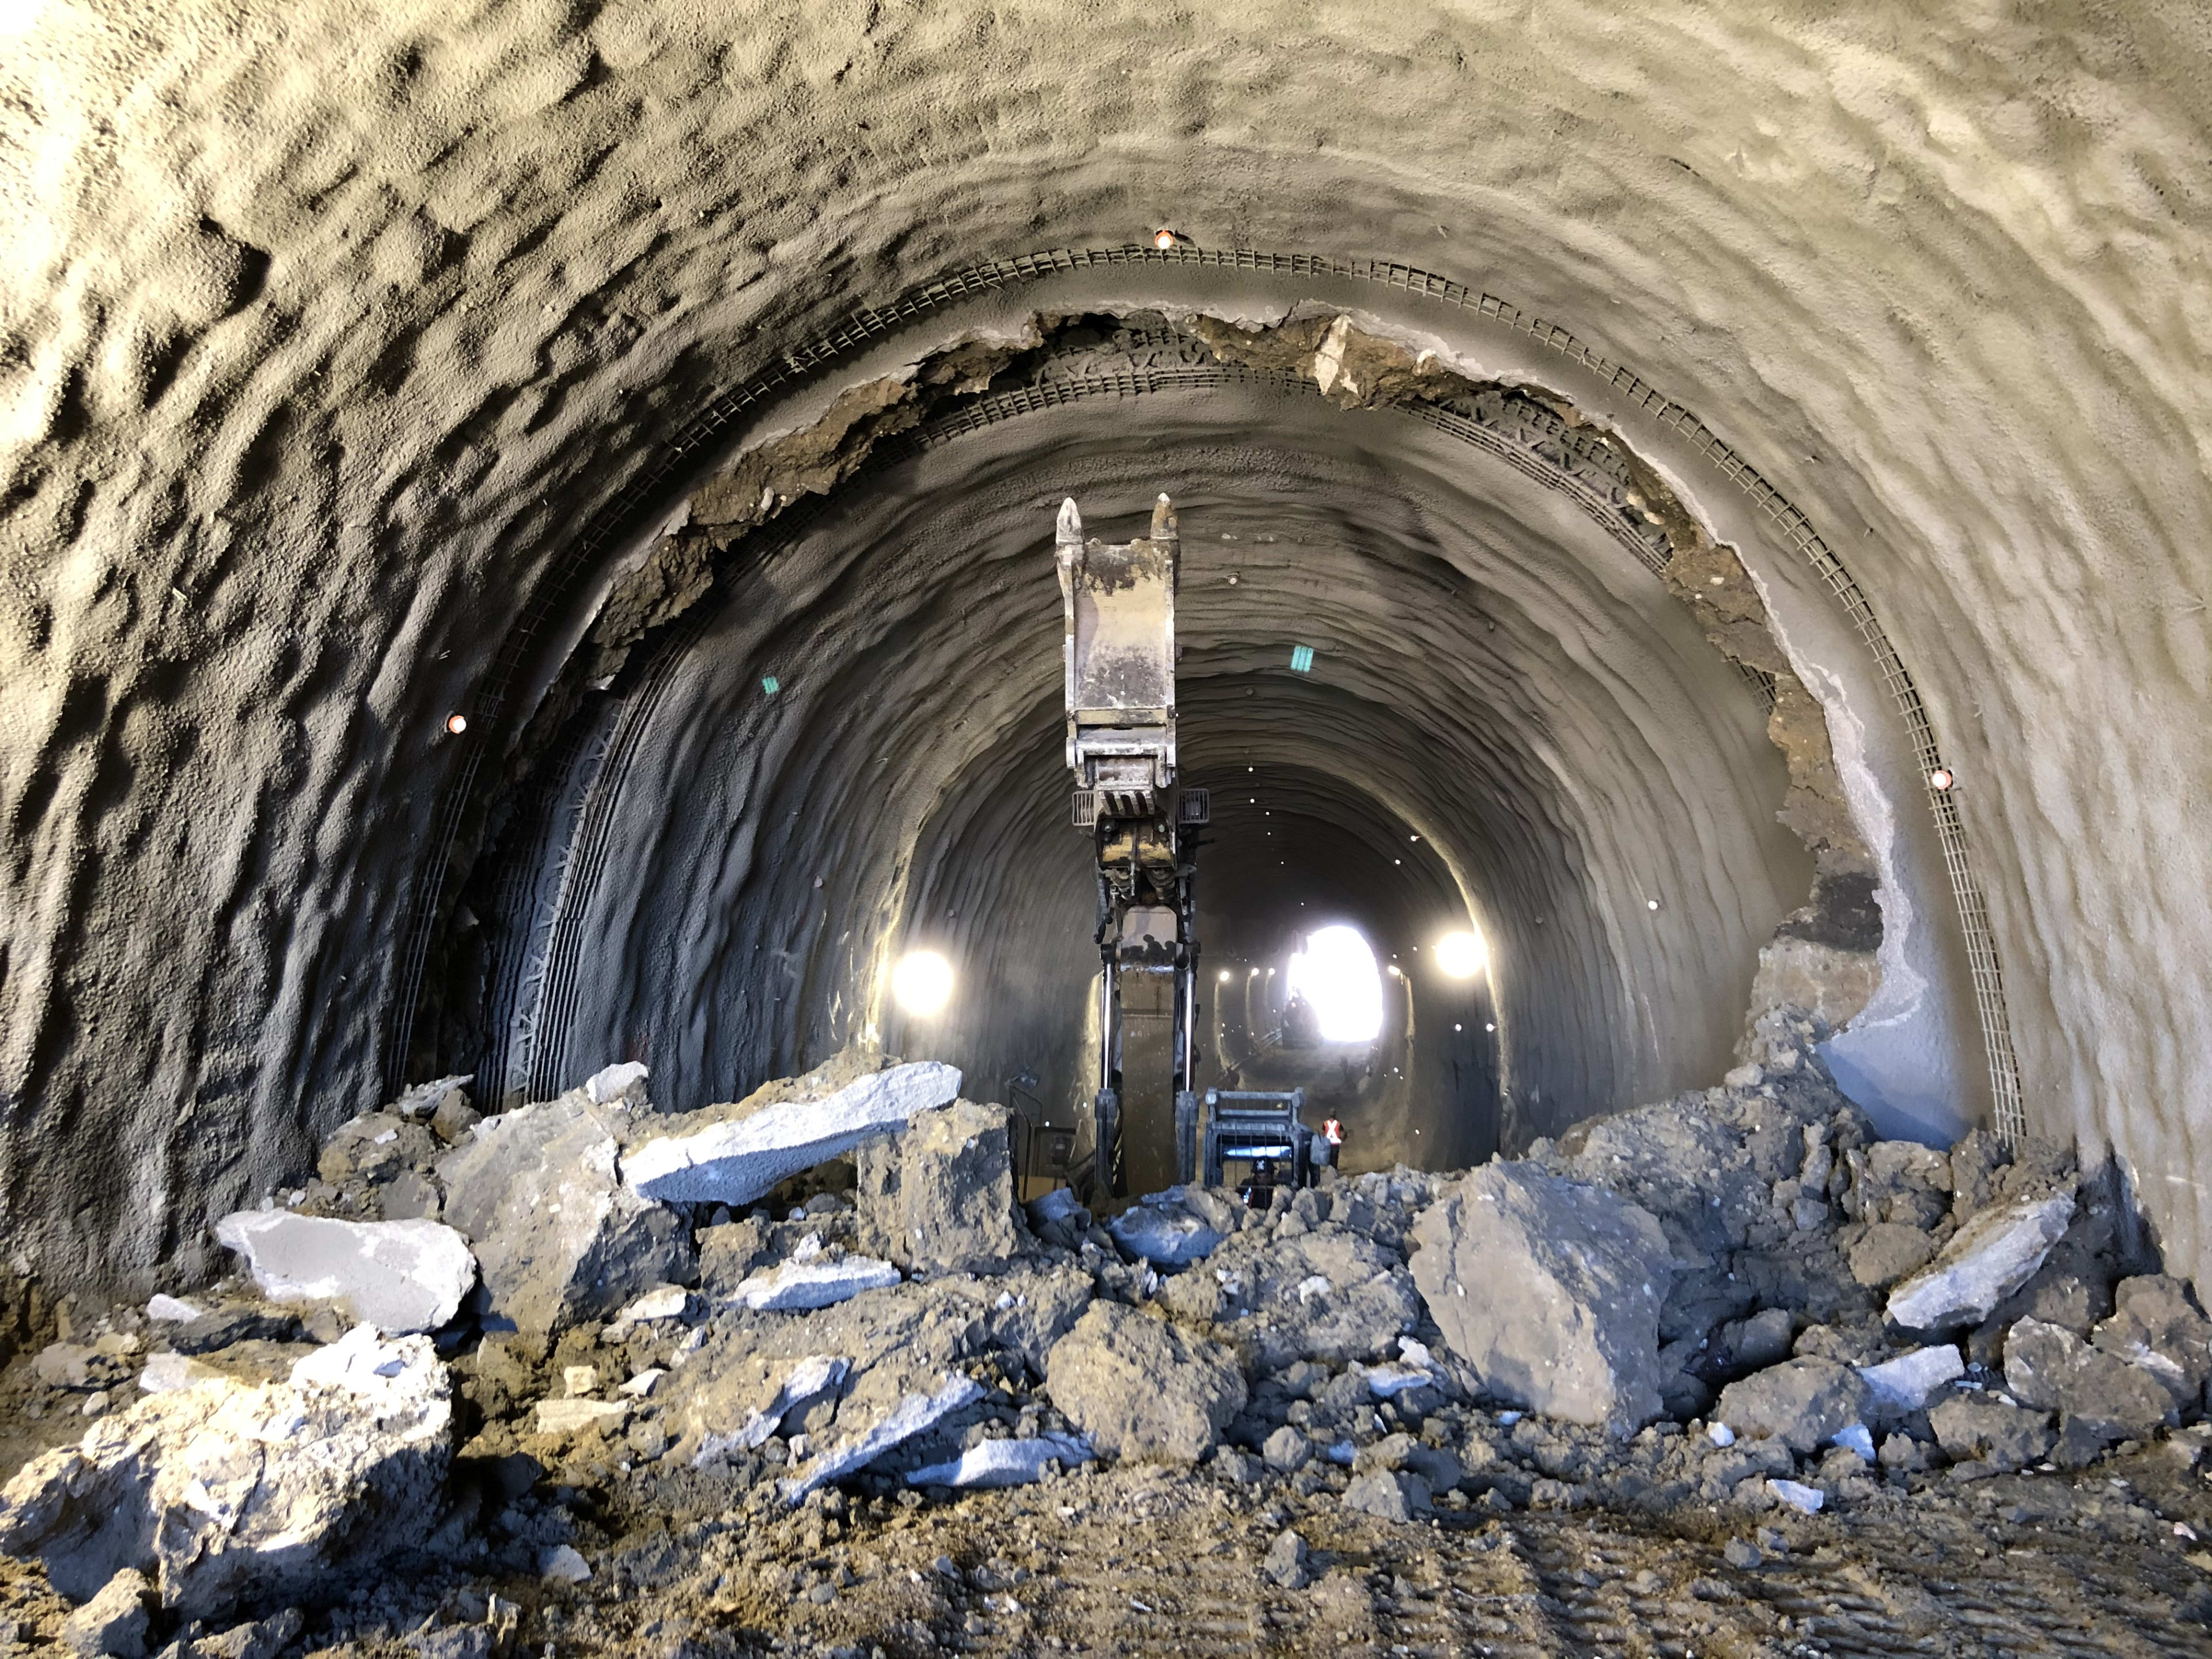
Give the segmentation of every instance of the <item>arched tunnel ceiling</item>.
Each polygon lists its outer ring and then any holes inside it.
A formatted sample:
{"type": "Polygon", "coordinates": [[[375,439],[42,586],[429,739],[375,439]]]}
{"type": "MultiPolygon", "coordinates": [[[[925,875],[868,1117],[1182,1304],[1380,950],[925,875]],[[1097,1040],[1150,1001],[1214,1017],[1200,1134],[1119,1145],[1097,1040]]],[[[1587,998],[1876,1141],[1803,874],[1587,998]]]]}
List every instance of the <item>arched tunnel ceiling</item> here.
{"type": "MultiPolygon", "coordinates": [[[[253,19],[210,6],[20,8],[0,63],[0,220],[16,253],[0,302],[6,513],[4,802],[9,823],[0,1168],[9,1237],[58,1278],[143,1279],[157,1260],[203,1257],[204,1218],[302,1165],[319,1131],[377,1097],[418,879],[484,826],[440,815],[470,751],[442,729],[508,663],[514,693],[473,734],[495,775],[606,586],[574,580],[579,529],[658,468],[698,411],[856,313],[950,272],[1048,247],[1119,247],[1169,223],[1196,245],[1401,261],[1501,295],[1690,406],[1841,552],[1909,671],[1959,784],[2032,1129],[2116,1146],[2179,1269],[2198,1267],[2211,928],[2200,816],[2206,732],[2205,33],[2190,7],[2080,14],[1999,9],[1898,28],[1802,7],[1728,16],[1669,4],[1485,14],[1415,3],[1341,17],[1297,4],[1164,17],[1152,9],[482,6],[289,9],[253,19]]],[[[1715,484],[1689,447],[1642,434],[1712,532],[1739,546],[1823,702],[1869,837],[1917,858],[1879,676],[1854,686],[1847,626],[1793,599],[1759,501],[1715,484]]],[[[1540,379],[1629,433],[1647,416],[1558,352],[1540,379]]],[[[1134,267],[1085,300],[1106,310],[1200,298],[1134,267]]],[[[1885,890],[1948,903],[1899,866],[1885,890]]],[[[997,712],[1048,726],[1035,696],[997,712]]]]}

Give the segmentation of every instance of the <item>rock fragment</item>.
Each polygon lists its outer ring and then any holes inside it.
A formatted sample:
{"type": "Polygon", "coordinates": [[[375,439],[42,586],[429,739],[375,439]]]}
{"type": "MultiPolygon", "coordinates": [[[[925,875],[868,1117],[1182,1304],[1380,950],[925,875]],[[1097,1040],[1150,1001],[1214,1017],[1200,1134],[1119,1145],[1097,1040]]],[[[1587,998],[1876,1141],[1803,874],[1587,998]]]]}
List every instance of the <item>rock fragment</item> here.
{"type": "Polygon", "coordinates": [[[216,1236],[223,1245],[241,1255],[262,1294],[280,1304],[330,1302],[354,1319],[392,1334],[433,1331],[451,1322],[476,1281],[477,1264],[465,1239],[452,1228],[427,1219],[351,1223],[276,1210],[237,1212],[216,1223],[216,1236]]]}
{"type": "Polygon", "coordinates": [[[276,1599],[304,1590],[340,1565],[361,1571],[392,1552],[416,1546],[439,1515],[451,1454],[451,1379],[422,1335],[382,1340],[366,1325],[295,1364],[288,1382],[251,1387],[224,1377],[149,1397],[99,1420],[79,1444],[34,1458],[0,1492],[0,1551],[40,1557],[55,1587],[75,1600],[88,1600],[125,1567],[153,1576],[164,1606],[184,1619],[215,1617],[245,1595],[276,1599]]]}
{"type": "Polygon", "coordinates": [[[592,1429],[605,1430],[618,1427],[626,1419],[630,1409],[627,1401],[605,1401],[586,1397],[568,1397],[538,1401],[534,1409],[534,1427],[539,1434],[566,1438],[592,1429]]]}
{"type": "Polygon", "coordinates": [[[2173,1399],[2160,1377],[2149,1370],[2086,1343],[2061,1326],[2024,1318],[2013,1325],[2005,1342],[2004,1374],[2007,1389],[2021,1404],[2039,1410],[2063,1412],[2067,1421],[2103,1444],[2129,1437],[2147,1438],[2177,1419],[2173,1399]]]}
{"type": "Polygon", "coordinates": [[[1015,1221],[1008,1115],[1005,1108],[957,1099],[949,1105],[919,1113],[902,1133],[863,1144],[857,1156],[860,1248],[915,1273],[942,1273],[983,1270],[1013,1255],[1018,1243],[1015,1221]]]}
{"type": "Polygon", "coordinates": [[[114,1656],[114,1659],[137,1659],[145,1653],[152,1587],[143,1574],[133,1568],[125,1568],[117,1572],[90,1600],[67,1617],[61,1632],[64,1644],[73,1653],[82,1656],[114,1656]]]}
{"type": "Polygon", "coordinates": [[[1048,1355],[1045,1380],[1053,1401],[1102,1453],[1125,1460],[1189,1465],[1198,1462],[1247,1402],[1247,1389],[1242,1371],[1224,1349],[1117,1303],[1094,1303],[1048,1355]]]}
{"type": "Polygon", "coordinates": [[[1869,1225],[1846,1256],[1854,1279],[1861,1285],[1872,1288],[1884,1287],[1925,1266],[1936,1253],[1936,1241],[1923,1229],[1905,1223],[1877,1222],[1869,1225]]]}
{"type": "Polygon", "coordinates": [[[524,1106],[485,1120],[436,1166],[447,1192],[445,1218],[472,1241],[483,1274],[484,1310],[495,1321],[531,1332],[551,1332],[587,1318],[604,1317],[650,1288],[689,1279],[693,1260],[688,1230],[673,1212],[624,1187],[619,1175],[619,1139],[629,1130],[628,1115],[612,1103],[596,1103],[580,1088],[554,1101],[524,1106]]]}
{"type": "Polygon", "coordinates": [[[867,1291],[890,1287],[902,1282],[899,1270],[886,1261],[857,1255],[788,1261],[768,1273],[751,1275],[739,1284],[732,1299],[755,1311],[787,1311],[815,1310],[831,1306],[867,1291]]]}
{"type": "Polygon", "coordinates": [[[642,1199],[665,1202],[750,1204],[787,1179],[903,1126],[917,1114],[946,1105],[957,1097],[961,1075],[957,1068],[935,1062],[918,1062],[869,1073],[817,1098],[775,1099],[739,1116],[744,1103],[691,1115],[690,1133],[656,1135],[635,1146],[623,1160],[629,1189],[642,1199]]]}
{"type": "Polygon", "coordinates": [[[2163,1383],[2177,1407],[2193,1408],[2204,1396],[2208,1378],[2212,1378],[2212,1323],[2195,1307],[2185,1282],[2162,1274],[2125,1279],[2114,1290],[2114,1313],[2094,1328],[2095,1346],[2154,1375],[2163,1383]]]}
{"type": "Polygon", "coordinates": [[[183,1323],[204,1317],[204,1310],[191,1302],[157,1292],[149,1302],[145,1312],[149,1321],[156,1323],[183,1323]]]}
{"type": "Polygon", "coordinates": [[[592,1576],[591,1568],[580,1552],[572,1546],[562,1544],[549,1547],[544,1552],[539,1560],[539,1571],[542,1577],[559,1583],[579,1583],[588,1582],[592,1576]]]}
{"type": "Polygon", "coordinates": [[[887,1417],[822,1450],[808,1462],[803,1472],[782,1482],[779,1489],[787,1502],[796,1504],[816,1489],[866,1467],[900,1444],[934,1425],[945,1417],[981,1397],[982,1389],[969,1377],[948,1372],[934,1393],[908,1395],[887,1417]]]}
{"type": "Polygon", "coordinates": [[[912,1486],[942,1486],[960,1489],[992,1488],[1030,1484],[1041,1479],[1049,1464],[1069,1468],[1090,1461],[1092,1454],[1081,1440],[1071,1436],[1047,1434],[1030,1439],[988,1439],[965,1451],[957,1459],[916,1468],[906,1477],[912,1486]]]}
{"type": "Polygon", "coordinates": [[[1107,1230],[1124,1251],[1157,1267],[1176,1268],[1186,1267],[1212,1255],[1222,1243],[1224,1236],[1203,1219],[1175,1204],[1179,1191],[1143,1200],[1108,1221],[1107,1230]]]}
{"type": "Polygon", "coordinates": [[[1355,1477],[1346,1486],[1341,1499],[1346,1507],[1390,1521],[1407,1522],[1431,1511],[1431,1493],[1426,1482],[1420,1475],[1406,1471],[1377,1468],[1355,1477]]]}
{"type": "Polygon", "coordinates": [[[1916,1348],[1876,1364],[1858,1368],[1858,1376],[1867,1384],[1873,1404],[1893,1413],[1910,1413],[1923,1408],[1931,1391],[1965,1374],[1965,1363],[1956,1346],[1934,1345],[1916,1348]]]}
{"type": "Polygon", "coordinates": [[[2070,1191],[2043,1198],[2017,1200],[1978,1211],[1958,1231],[1928,1267],[1899,1285],[1888,1299],[1886,1312],[1891,1322],[1909,1329],[1942,1330],[1977,1323],[2033,1275],[2065,1230],[2075,1208],[2070,1191]]]}
{"type": "Polygon", "coordinates": [[[1789,1360],[1729,1385],[1722,1393],[1716,1411],[1741,1436],[1778,1440],[1801,1455],[1810,1452],[1863,1419],[1869,1401],[1869,1388],[1851,1368],[1826,1358],[1802,1358],[1789,1360]]]}
{"type": "Polygon", "coordinates": [[[1307,1567],[1310,1548],[1297,1530],[1286,1528],[1276,1536],[1262,1561],[1261,1571],[1267,1577],[1281,1588],[1292,1590],[1302,1589],[1310,1581],[1307,1567]]]}
{"type": "Polygon", "coordinates": [[[1765,1481],[1766,1489],[1779,1501],[1805,1514],[1817,1514],[1824,1506],[1826,1494],[1820,1488],[1785,1478],[1771,1477],[1765,1481]]]}
{"type": "Polygon", "coordinates": [[[1468,1175],[1424,1214],[1415,1228],[1412,1275],[1449,1348],[1474,1368],[1491,1393],[1545,1415],[1630,1432],[1661,1411],[1657,1322],[1672,1277],[1672,1255],[1659,1222],[1639,1206],[1594,1187],[1552,1176],[1524,1165],[1494,1162],[1468,1175]]]}
{"type": "Polygon", "coordinates": [[[2047,1414],[1975,1393],[1956,1393],[1936,1405],[1929,1413],[1929,1425],[1943,1450],[1956,1462],[1982,1462],[2000,1471],[2014,1472],[2048,1455],[2056,1440],[2047,1414]]]}

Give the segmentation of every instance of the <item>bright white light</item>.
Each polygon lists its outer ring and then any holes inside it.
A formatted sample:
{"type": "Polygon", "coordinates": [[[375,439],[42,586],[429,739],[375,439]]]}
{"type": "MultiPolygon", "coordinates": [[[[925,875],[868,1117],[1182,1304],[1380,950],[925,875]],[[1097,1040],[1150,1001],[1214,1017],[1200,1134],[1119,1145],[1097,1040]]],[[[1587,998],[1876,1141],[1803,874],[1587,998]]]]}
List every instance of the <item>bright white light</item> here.
{"type": "Polygon", "coordinates": [[[1231,977],[1231,972],[1225,969],[1219,971],[1218,975],[1218,981],[1221,983],[1228,983],[1231,977]]]}
{"type": "Polygon", "coordinates": [[[945,956],[933,951],[917,950],[905,955],[895,967],[891,979],[891,994],[900,1010],[908,1014],[926,1018],[939,1013],[948,1003],[953,988],[953,972],[945,956]]]}
{"type": "Polygon", "coordinates": [[[1287,965],[1291,990],[1304,996],[1315,1011],[1320,1037],[1326,1042],[1363,1042],[1373,1039],[1381,1031],[1383,1012],[1381,979],[1371,948],[1357,929],[1344,924],[1320,929],[1309,937],[1305,951],[1291,957],[1287,965]]]}
{"type": "Polygon", "coordinates": [[[1486,948],[1482,939],[1473,932],[1461,931],[1447,934],[1436,943],[1437,966],[1447,975],[1455,978],[1471,978],[1480,973],[1486,963],[1486,948]]]}

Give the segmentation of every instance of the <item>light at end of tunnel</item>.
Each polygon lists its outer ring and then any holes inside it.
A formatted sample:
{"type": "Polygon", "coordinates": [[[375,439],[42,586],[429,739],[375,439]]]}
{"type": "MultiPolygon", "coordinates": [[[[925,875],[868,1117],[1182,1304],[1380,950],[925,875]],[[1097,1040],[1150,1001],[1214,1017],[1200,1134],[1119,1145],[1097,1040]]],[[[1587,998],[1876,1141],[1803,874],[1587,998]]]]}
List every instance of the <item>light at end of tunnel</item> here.
{"type": "Polygon", "coordinates": [[[451,735],[460,735],[466,731],[468,724],[466,717],[459,713],[454,713],[448,715],[445,722],[445,728],[451,735]]]}
{"type": "Polygon", "coordinates": [[[954,984],[951,967],[945,957],[933,951],[916,950],[905,955],[894,968],[891,982],[892,995],[901,1011],[914,1017],[927,1018],[939,1014],[949,1002],[954,984]]]}
{"type": "Polygon", "coordinates": [[[1463,1025],[1456,1022],[1454,1026],[1455,1032],[1460,1032],[1463,1030],[1463,1025]]]}
{"type": "Polygon", "coordinates": [[[1954,786],[1955,780],[1954,775],[1948,769],[1938,768],[1929,774],[1929,784],[1931,788],[1939,793],[1948,793],[1954,786]]]}
{"type": "Polygon", "coordinates": [[[1436,961],[1441,971],[1453,978],[1472,978],[1481,972],[1486,963],[1486,948],[1482,939],[1470,931],[1459,931],[1447,934],[1436,942],[1436,961]]]}

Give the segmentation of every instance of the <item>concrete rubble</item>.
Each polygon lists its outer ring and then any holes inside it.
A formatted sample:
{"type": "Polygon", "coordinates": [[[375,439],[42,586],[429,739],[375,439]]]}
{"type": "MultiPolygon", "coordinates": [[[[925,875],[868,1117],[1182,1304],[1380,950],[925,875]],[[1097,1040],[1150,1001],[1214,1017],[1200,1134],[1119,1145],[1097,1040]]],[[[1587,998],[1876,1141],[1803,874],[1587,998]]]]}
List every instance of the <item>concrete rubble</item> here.
{"type": "Polygon", "coordinates": [[[164,1608],[184,1617],[210,1617],[247,1598],[307,1591],[341,1565],[351,1570],[419,1544],[435,1528],[453,1454],[451,1376],[421,1335],[384,1340],[364,1326],[295,1361],[286,1381],[252,1386],[221,1376],[147,1397],[94,1425],[80,1443],[34,1458],[0,1492],[0,1551],[40,1559],[57,1589],[74,1600],[88,1601],[126,1570],[149,1577],[164,1608]]]}
{"type": "Polygon", "coordinates": [[[351,1222],[270,1210],[237,1212],[222,1218],[214,1229],[218,1241],[240,1255],[260,1292],[279,1304],[323,1301],[388,1334],[434,1331],[451,1321],[476,1283],[477,1263],[464,1237],[451,1227],[423,1219],[351,1222]]]}
{"type": "MultiPolygon", "coordinates": [[[[1338,1508],[1361,1526],[1404,1526],[1451,1511],[1684,1506],[1790,1521],[1917,1501],[2007,1472],[2080,1468],[2148,1444],[2202,1449],[2212,1332],[2191,1290],[2125,1242],[2120,1188],[2057,1149],[1971,1136],[1948,1152],[1878,1139],[1820,1067],[1813,1026],[1768,1025],[1729,1084],[1614,1115],[1455,1177],[1401,1169],[1342,1176],[1252,1209],[1231,1192],[1177,1187],[1098,1218],[1066,1192],[1017,1208],[1005,1110],[958,1099],[951,1068],[888,1066],[857,1055],[685,1121],[653,1113],[642,1067],[612,1067],[558,1098],[477,1118],[457,1078],[335,1131],[320,1182],[221,1224],[249,1270],[227,1285],[158,1298],[39,1348],[22,1365],[43,1397],[90,1422],[24,1469],[0,1498],[0,1548],[40,1558],[91,1632],[130,1626],[130,1573],[143,1575],[148,1652],[184,1619],[258,1618],[464,1536],[476,1570],[575,1587],[603,1581],[598,1522],[549,1492],[620,1490],[630,1513],[835,1516],[848,1504],[934,1504],[996,1486],[1092,1483],[1115,1468],[1338,1508]]],[[[1317,1583],[1325,1559],[1279,1524],[1262,1571],[1279,1587],[1317,1583]]],[[[492,1616],[479,1613],[447,1645],[495,1651],[492,1616]]]]}

